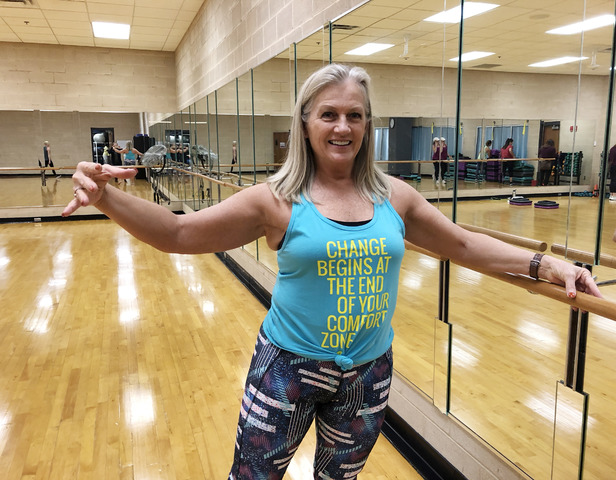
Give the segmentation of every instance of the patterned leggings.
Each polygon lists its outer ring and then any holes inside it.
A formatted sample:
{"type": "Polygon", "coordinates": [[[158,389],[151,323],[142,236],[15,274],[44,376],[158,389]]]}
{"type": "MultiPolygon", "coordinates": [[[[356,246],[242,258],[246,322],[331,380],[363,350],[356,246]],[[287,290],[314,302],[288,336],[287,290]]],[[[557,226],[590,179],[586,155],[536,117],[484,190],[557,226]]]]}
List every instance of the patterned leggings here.
{"type": "Polygon", "coordinates": [[[393,358],[391,349],[375,360],[343,372],[333,361],[318,361],[299,356],[281,349],[270,343],[261,329],[257,341],[247,379],[238,423],[234,461],[228,480],[276,480],[282,478],[303,438],[316,417],[317,445],[314,462],[314,478],[320,480],[354,480],[362,469],[379,435],[385,414],[391,379],[393,358]]]}

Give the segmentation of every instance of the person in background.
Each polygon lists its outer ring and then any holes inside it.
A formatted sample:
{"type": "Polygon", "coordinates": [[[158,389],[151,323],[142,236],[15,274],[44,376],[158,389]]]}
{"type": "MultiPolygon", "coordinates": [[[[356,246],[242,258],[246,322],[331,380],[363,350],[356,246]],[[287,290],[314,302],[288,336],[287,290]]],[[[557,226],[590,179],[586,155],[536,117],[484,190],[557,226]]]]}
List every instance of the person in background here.
{"type": "Polygon", "coordinates": [[[492,157],[491,156],[492,146],[492,140],[487,140],[484,147],[483,152],[482,158],[483,160],[487,160],[492,157]]]}
{"type": "Polygon", "coordinates": [[[370,96],[370,78],[363,68],[331,63],[312,74],[302,85],[293,114],[287,158],[280,169],[265,182],[244,189],[211,207],[180,216],[159,205],[107,185],[112,177],[129,178],[137,171],[83,161],[73,175],[74,197],[62,213],[66,217],[82,206],[93,205],[139,239],[165,252],[196,254],[230,250],[264,237],[268,247],[277,252],[279,272],[268,312],[258,333],[240,407],[234,457],[229,480],[281,479],[312,422],[316,422],[317,441],[313,478],[355,479],[362,469],[380,433],[385,416],[393,370],[392,323],[406,241],[471,268],[486,271],[528,275],[564,285],[567,296],[574,298],[577,290],[601,296],[590,272],[560,259],[528,251],[464,229],[452,222],[406,182],[386,175],[374,162],[374,129],[370,96]],[[375,303],[369,286],[379,282],[379,300],[375,303]]]}
{"type": "Polygon", "coordinates": [[[50,143],[49,141],[44,141],[44,145],[43,149],[44,155],[44,165],[46,168],[51,166],[53,175],[56,175],[56,178],[59,179],[61,178],[61,175],[57,174],[55,170],[53,169],[55,166],[52,159],[50,143]]]}
{"type": "MultiPolygon", "coordinates": [[[[127,141],[125,147],[121,149],[114,147],[117,153],[121,155],[122,161],[122,165],[127,166],[132,166],[136,165],[139,157],[144,154],[134,148],[131,141],[127,141]]],[[[130,179],[124,178],[126,183],[130,184],[130,179]]]]}
{"type": "Polygon", "coordinates": [[[434,180],[438,186],[441,182],[444,186],[446,183],[444,176],[447,171],[448,163],[441,160],[447,160],[448,155],[447,148],[444,137],[433,137],[432,150],[433,152],[432,157],[434,168],[433,180],[434,180]]]}
{"type": "Polygon", "coordinates": [[[122,149],[114,146],[114,151],[115,149],[118,154],[122,155],[122,165],[127,166],[132,166],[136,165],[138,158],[143,155],[143,153],[134,148],[131,141],[127,141],[125,147],[122,149]]]}
{"type": "Polygon", "coordinates": [[[616,201],[616,144],[610,148],[608,158],[608,164],[610,180],[609,189],[609,201],[616,201]]]}
{"type": "Polygon", "coordinates": [[[539,149],[538,158],[544,158],[550,160],[540,160],[538,163],[538,186],[548,186],[551,174],[553,165],[557,156],[554,142],[552,139],[548,139],[544,145],[539,149]]]}
{"type": "Polygon", "coordinates": [[[233,173],[233,170],[234,166],[237,162],[237,143],[238,142],[234,141],[232,143],[232,162],[231,160],[232,165],[230,171],[230,173],[233,173]]]}
{"type": "MultiPolygon", "coordinates": [[[[513,138],[507,138],[506,142],[501,149],[501,159],[514,159],[516,158],[513,152],[513,138]]],[[[505,182],[505,177],[509,175],[509,181],[510,185],[513,185],[513,176],[514,162],[510,160],[508,161],[503,161],[503,182],[505,182]]]]}
{"type": "Polygon", "coordinates": [[[109,149],[107,145],[105,145],[103,149],[103,153],[102,155],[104,164],[109,164],[110,162],[110,156],[109,149]]]}

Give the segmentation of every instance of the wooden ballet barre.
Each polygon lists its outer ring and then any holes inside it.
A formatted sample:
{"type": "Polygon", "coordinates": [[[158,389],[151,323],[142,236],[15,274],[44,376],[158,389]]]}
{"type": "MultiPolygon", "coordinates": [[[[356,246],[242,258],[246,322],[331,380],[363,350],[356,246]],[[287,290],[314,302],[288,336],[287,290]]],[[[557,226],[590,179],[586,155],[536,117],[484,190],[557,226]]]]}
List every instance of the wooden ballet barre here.
{"type": "MultiPolygon", "coordinates": [[[[505,159],[497,158],[493,158],[489,159],[459,159],[458,161],[462,163],[484,163],[494,161],[506,162],[513,161],[548,161],[557,160],[554,158],[509,158],[505,159]]],[[[382,160],[374,162],[377,164],[399,164],[403,163],[420,164],[429,164],[437,162],[444,163],[453,163],[456,161],[453,159],[446,159],[444,160],[388,160],[386,161],[382,160]]]]}
{"type": "MultiPolygon", "coordinates": [[[[582,292],[578,292],[576,298],[572,299],[568,297],[564,287],[541,280],[535,280],[525,276],[508,273],[494,273],[457,263],[456,264],[469,269],[525,289],[533,293],[539,294],[560,302],[568,304],[573,307],[599,315],[614,321],[616,321],[616,303],[602,298],[598,298],[582,292]]],[[[415,245],[405,240],[405,248],[429,256],[438,260],[445,260],[447,259],[415,245]]]]}
{"type": "Polygon", "coordinates": [[[497,231],[481,227],[462,223],[458,223],[458,225],[467,230],[478,233],[484,234],[511,244],[525,248],[543,252],[547,250],[547,242],[538,241],[515,235],[497,231]]]}
{"type": "Polygon", "coordinates": [[[230,183],[218,180],[203,174],[190,171],[174,167],[175,170],[188,175],[199,177],[216,184],[226,187],[230,188],[237,191],[242,190],[247,187],[240,186],[230,183]]]}
{"type": "MultiPolygon", "coordinates": [[[[551,248],[551,252],[567,258],[567,259],[590,265],[594,265],[594,254],[589,252],[565,247],[564,245],[558,244],[552,244],[551,248]]],[[[616,268],[616,257],[606,254],[601,253],[599,259],[600,265],[612,268],[616,268]]]]}

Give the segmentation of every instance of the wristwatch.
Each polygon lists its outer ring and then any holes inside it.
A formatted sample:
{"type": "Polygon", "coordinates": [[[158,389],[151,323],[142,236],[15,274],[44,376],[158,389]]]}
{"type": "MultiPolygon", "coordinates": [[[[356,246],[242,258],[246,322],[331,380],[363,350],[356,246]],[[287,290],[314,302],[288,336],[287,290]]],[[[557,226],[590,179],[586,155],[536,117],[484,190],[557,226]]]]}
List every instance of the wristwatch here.
{"type": "Polygon", "coordinates": [[[544,254],[536,253],[530,263],[529,275],[536,280],[540,279],[539,278],[538,274],[538,270],[540,266],[542,257],[544,256],[544,254]]]}

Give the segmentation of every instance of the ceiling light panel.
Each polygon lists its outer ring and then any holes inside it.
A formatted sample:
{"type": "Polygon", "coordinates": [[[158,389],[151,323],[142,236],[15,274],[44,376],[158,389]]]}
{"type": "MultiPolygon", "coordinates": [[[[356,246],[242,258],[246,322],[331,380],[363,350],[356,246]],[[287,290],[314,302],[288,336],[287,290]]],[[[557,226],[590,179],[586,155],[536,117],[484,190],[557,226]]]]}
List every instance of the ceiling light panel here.
{"type": "MultiPolygon", "coordinates": [[[[438,23],[460,23],[460,11],[461,7],[459,6],[438,13],[427,18],[423,21],[438,23]]],[[[480,2],[464,2],[464,9],[463,18],[466,19],[489,11],[499,6],[500,5],[480,2]]]]}
{"type": "Polygon", "coordinates": [[[588,19],[568,25],[549,30],[545,33],[551,34],[564,35],[571,35],[607,26],[614,25],[615,21],[615,15],[607,14],[588,19]]]}
{"type": "Polygon", "coordinates": [[[348,55],[367,56],[385,50],[394,46],[393,44],[371,43],[367,43],[362,46],[346,52],[344,54],[348,55]]]}
{"type": "Polygon", "coordinates": [[[545,68],[564,64],[577,62],[579,61],[588,59],[588,57],[579,57],[566,56],[535,63],[529,65],[529,67],[545,68]]]}
{"type": "Polygon", "coordinates": [[[125,40],[130,37],[130,25],[124,24],[105,22],[92,22],[93,31],[95,37],[99,38],[116,39],[120,39],[125,40]]]}

